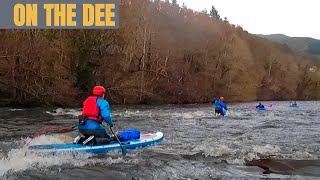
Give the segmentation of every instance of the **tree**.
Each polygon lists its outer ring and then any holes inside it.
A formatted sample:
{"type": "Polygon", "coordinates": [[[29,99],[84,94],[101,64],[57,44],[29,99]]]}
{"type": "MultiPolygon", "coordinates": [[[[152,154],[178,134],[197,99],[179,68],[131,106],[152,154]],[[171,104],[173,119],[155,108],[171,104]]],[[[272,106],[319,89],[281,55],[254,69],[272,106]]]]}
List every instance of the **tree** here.
{"type": "Polygon", "coordinates": [[[208,14],[207,10],[205,9],[201,11],[202,13],[207,14],[208,14]]]}
{"type": "Polygon", "coordinates": [[[229,21],[226,16],[224,19],[224,22],[229,23],[229,21]]]}
{"type": "Polygon", "coordinates": [[[177,4],[177,0],[172,0],[172,4],[177,4]]]}
{"type": "Polygon", "coordinates": [[[198,103],[211,101],[213,97],[223,95],[232,101],[275,100],[296,99],[297,95],[302,99],[320,99],[320,60],[294,54],[284,46],[245,32],[241,27],[227,23],[225,17],[220,17],[214,6],[203,13],[188,9],[184,3],[181,8],[170,0],[120,0],[120,5],[122,28],[116,31],[108,30],[0,30],[0,105],[37,105],[44,104],[72,106],[81,106],[81,100],[89,94],[94,85],[102,85],[108,88],[107,99],[112,103],[149,103],[153,104],[164,103],[198,103]]]}
{"type": "Polygon", "coordinates": [[[187,7],[185,3],[183,3],[182,6],[183,9],[187,9],[187,7]]]}
{"type": "Polygon", "coordinates": [[[210,12],[210,17],[216,20],[221,20],[221,18],[218,12],[213,5],[210,12]]]}

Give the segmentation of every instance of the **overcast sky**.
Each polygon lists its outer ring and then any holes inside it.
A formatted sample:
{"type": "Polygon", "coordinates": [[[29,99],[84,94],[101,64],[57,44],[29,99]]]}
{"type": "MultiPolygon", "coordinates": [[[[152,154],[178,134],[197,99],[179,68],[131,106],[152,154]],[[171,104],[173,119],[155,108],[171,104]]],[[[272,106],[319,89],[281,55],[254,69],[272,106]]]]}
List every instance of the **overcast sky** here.
{"type": "Polygon", "coordinates": [[[183,2],[190,8],[199,11],[206,9],[209,13],[212,5],[214,5],[222,18],[227,17],[231,24],[240,25],[250,33],[261,34],[272,34],[279,33],[297,37],[312,37],[320,40],[320,0],[177,0],[181,6],[183,2]]]}

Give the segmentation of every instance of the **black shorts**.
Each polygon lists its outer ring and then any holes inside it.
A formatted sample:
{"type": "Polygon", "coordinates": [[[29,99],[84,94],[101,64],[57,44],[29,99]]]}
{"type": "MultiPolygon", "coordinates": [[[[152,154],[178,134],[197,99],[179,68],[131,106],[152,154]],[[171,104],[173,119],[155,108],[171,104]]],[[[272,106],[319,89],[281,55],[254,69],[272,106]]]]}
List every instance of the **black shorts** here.
{"type": "Polygon", "coordinates": [[[215,113],[219,114],[223,114],[223,113],[222,109],[215,109],[215,113]]]}
{"type": "Polygon", "coordinates": [[[110,136],[108,135],[104,132],[100,130],[79,130],[85,137],[89,137],[93,135],[94,136],[97,138],[106,138],[110,139],[110,136]]]}
{"type": "Polygon", "coordinates": [[[106,134],[98,130],[80,130],[80,132],[86,137],[82,137],[78,143],[79,144],[80,144],[88,138],[93,135],[94,137],[94,139],[89,142],[88,145],[106,144],[107,144],[115,140],[114,139],[114,138],[109,137],[111,136],[106,137],[106,134]]]}

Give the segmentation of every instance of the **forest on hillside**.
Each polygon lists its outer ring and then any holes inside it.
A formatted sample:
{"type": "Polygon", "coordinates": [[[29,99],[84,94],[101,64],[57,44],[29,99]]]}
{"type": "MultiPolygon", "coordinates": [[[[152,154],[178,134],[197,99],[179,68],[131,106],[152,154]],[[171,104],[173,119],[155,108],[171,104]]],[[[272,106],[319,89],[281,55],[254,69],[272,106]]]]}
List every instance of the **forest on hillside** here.
{"type": "Polygon", "coordinates": [[[227,19],[221,19],[217,12],[196,12],[184,6],[181,7],[174,2],[155,0],[120,0],[120,30],[0,30],[0,105],[45,105],[78,106],[90,92],[94,85],[102,85],[108,88],[107,99],[112,103],[120,104],[141,103],[153,104],[172,103],[192,103],[211,102],[215,98],[222,95],[229,101],[276,100],[287,100],[291,99],[310,100],[320,99],[320,60],[316,61],[297,55],[287,47],[250,34],[240,27],[229,23],[227,19]]]}

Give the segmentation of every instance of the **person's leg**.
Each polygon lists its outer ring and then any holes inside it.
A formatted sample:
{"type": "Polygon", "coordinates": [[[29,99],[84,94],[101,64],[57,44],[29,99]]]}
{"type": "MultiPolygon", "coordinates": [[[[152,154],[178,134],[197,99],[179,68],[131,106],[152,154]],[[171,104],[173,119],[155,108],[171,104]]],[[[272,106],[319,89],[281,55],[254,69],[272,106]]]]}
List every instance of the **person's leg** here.
{"type": "Polygon", "coordinates": [[[93,135],[94,136],[97,138],[106,138],[110,139],[110,137],[104,129],[97,129],[93,130],[80,130],[80,131],[85,137],[89,137],[93,135]]]}
{"type": "MultiPolygon", "coordinates": [[[[102,139],[109,141],[111,141],[111,139],[107,132],[101,124],[97,124],[94,122],[90,121],[86,121],[86,122],[79,126],[79,130],[85,137],[86,138],[81,138],[86,140],[89,139],[93,139],[99,141],[102,139]]],[[[82,141],[78,142],[81,143],[81,142],[82,141]]]]}
{"type": "Polygon", "coordinates": [[[221,108],[217,108],[216,106],[215,110],[215,114],[220,114],[221,116],[221,108]]]}
{"type": "Polygon", "coordinates": [[[105,129],[99,128],[101,129],[89,130],[82,130],[81,133],[82,133],[88,138],[93,135],[95,140],[96,144],[108,144],[113,141],[113,137],[112,139],[107,133],[105,129]]]}
{"type": "Polygon", "coordinates": [[[225,116],[225,114],[224,110],[221,109],[220,112],[221,116],[225,116]]]}
{"type": "Polygon", "coordinates": [[[98,135],[99,133],[99,137],[104,138],[110,139],[110,137],[105,129],[101,124],[98,130],[99,131],[98,135]]]}

